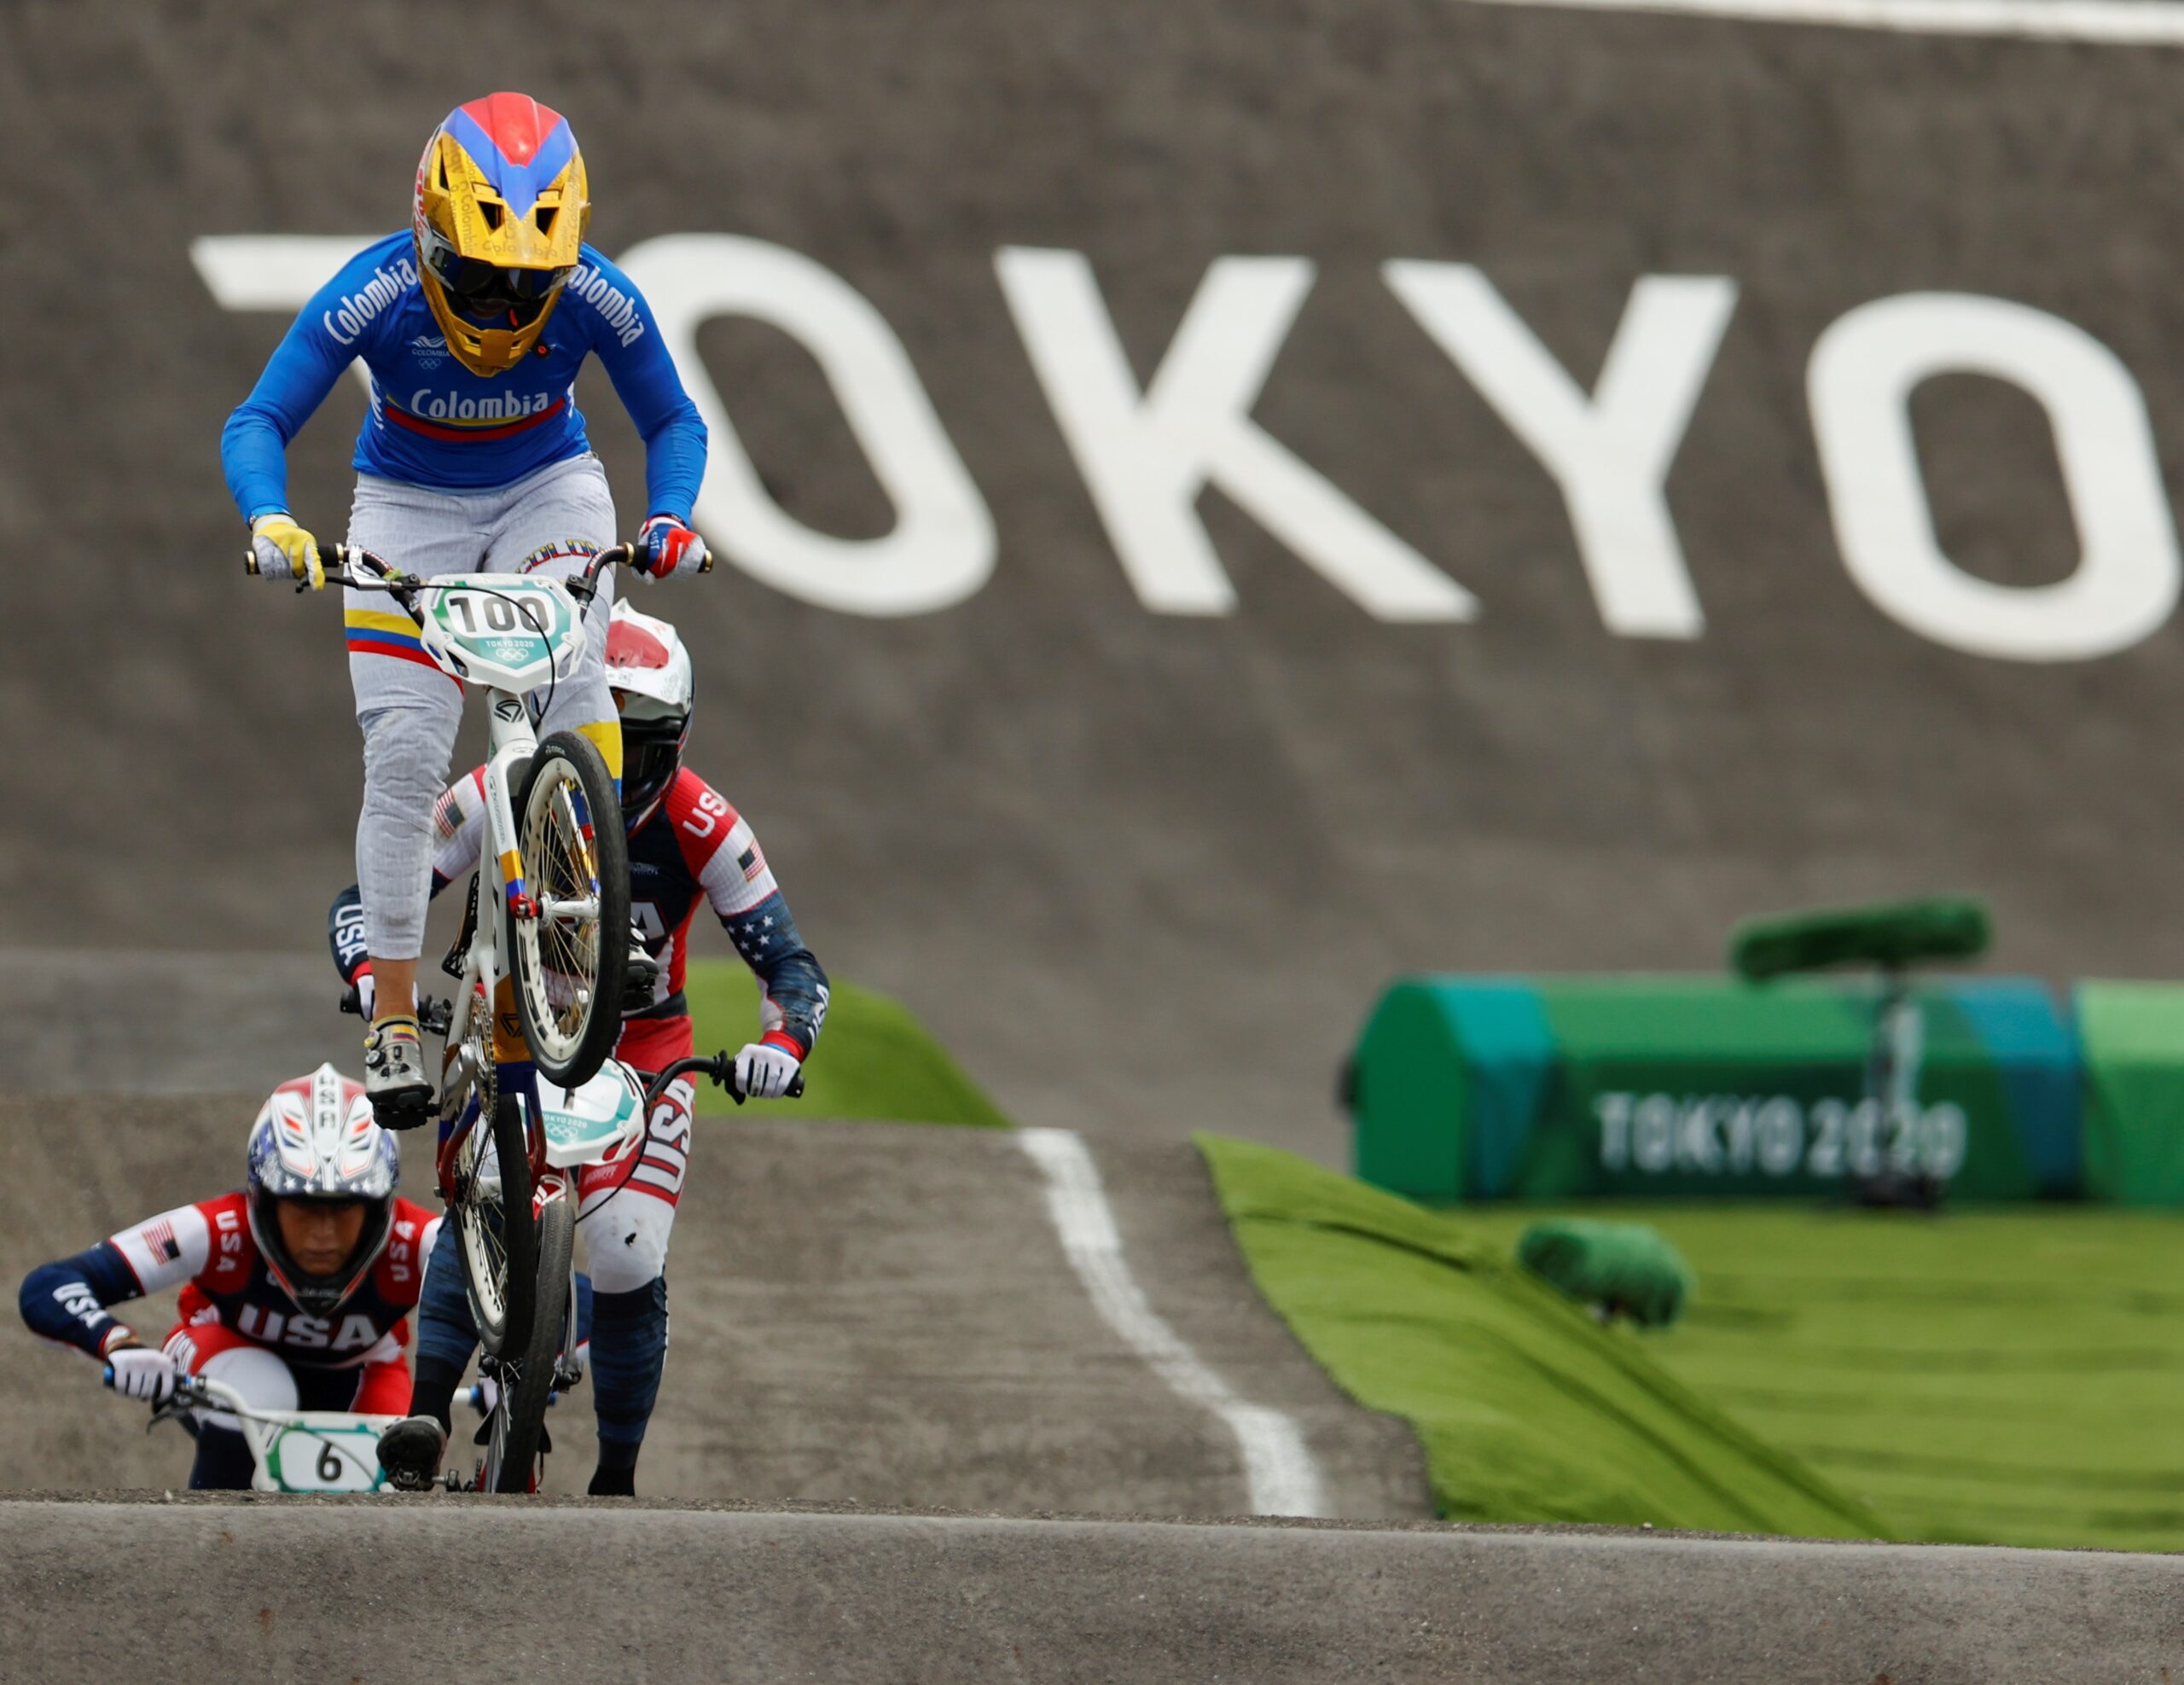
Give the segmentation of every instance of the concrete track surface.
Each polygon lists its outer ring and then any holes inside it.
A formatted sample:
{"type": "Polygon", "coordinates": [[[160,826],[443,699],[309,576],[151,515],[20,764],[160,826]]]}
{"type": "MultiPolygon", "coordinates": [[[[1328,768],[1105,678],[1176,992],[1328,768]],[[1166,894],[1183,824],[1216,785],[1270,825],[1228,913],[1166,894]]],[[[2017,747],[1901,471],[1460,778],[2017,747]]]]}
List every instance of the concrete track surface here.
{"type": "MultiPolygon", "coordinates": [[[[908,1126],[706,1121],[671,1263],[673,1344],[636,1503],[455,1497],[341,1501],[157,1497],[183,1480],[189,1446],[99,1389],[89,1362],[13,1335],[0,1356],[0,1679],[108,1678],[215,1664],[233,1677],[386,1680],[520,1670],[522,1676],[680,1680],[1527,1681],[1920,1682],[2162,1679],[2184,1663],[2184,1560],[2111,1555],[1449,1528],[1430,1523],[1417,1450],[1404,1428],[1342,1400],[1252,1292],[1193,1151],[1107,1141],[1093,1148],[1125,1256],[1152,1310],[1241,1397],[1298,1423],[1339,1525],[1147,1519],[1238,1514],[1249,1502],[1234,1443],[1211,1415],[1178,1397],[1095,1311],[1049,1226],[1038,1171],[1013,1135],[908,1126]]],[[[147,1211],[230,1183],[254,1095],[0,1098],[10,1174],[0,1180],[0,1276],[7,1280],[147,1211]]],[[[588,1393],[556,1410],[550,1490],[579,1490],[590,1459],[588,1393]]]]}
{"type": "MultiPolygon", "coordinates": [[[[746,1123],[702,1119],[670,1259],[671,1350],[640,1478],[646,1494],[685,1499],[831,1501],[1012,1513],[1234,1514],[1249,1507],[1237,1443],[1211,1414],[1178,1397],[1099,1316],[1049,1224],[1039,1172],[1010,1134],[897,1125],[746,1123]]],[[[1335,1516],[1408,1519],[1431,1514],[1420,1463],[1407,1429],[1348,1403],[1287,1335],[1251,1287],[1192,1148],[1111,1143],[1096,1150],[1128,1260],[1153,1307],[1211,1369],[1252,1403],[1281,1409],[1299,1426],[1335,1516]]],[[[0,1279],[11,1287],[28,1269],[165,1207],[237,1184],[244,1134],[261,1096],[0,1098],[0,1139],[9,1142],[9,1174],[0,1181],[0,1279]]],[[[73,1352],[38,1348],[16,1323],[0,1363],[0,1489],[177,1487],[186,1479],[190,1447],[177,1428],[142,1432],[140,1411],[99,1390],[93,1366],[73,1352]]],[[[581,1491],[592,1464],[590,1392],[580,1388],[553,1412],[549,1490],[581,1491]]],[[[427,1155],[411,1150],[406,1191],[430,1205],[427,1155]]],[[[125,1316],[153,1339],[171,1325],[169,1304],[125,1316]]]]}
{"type": "Polygon", "coordinates": [[[1673,1682],[1673,1685],[2030,1685],[2170,1680],[2184,1655],[2184,1565],[2177,1558],[1554,1533],[737,1512],[429,1499],[394,1504],[0,1502],[0,1571],[14,1606],[0,1644],[0,1674],[12,1680],[190,1676],[212,1664],[224,1676],[375,1681],[482,1676],[693,1681],[1182,1682],[1673,1682]]]}

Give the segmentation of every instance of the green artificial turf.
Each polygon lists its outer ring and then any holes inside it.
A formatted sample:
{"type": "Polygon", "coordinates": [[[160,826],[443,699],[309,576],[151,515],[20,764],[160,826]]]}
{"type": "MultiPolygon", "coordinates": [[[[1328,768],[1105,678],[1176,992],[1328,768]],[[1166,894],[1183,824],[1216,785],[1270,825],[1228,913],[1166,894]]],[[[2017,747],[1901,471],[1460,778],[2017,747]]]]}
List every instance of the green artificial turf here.
{"type": "Polygon", "coordinates": [[[1472,1228],[1272,1148],[1203,1135],[1196,1138],[1255,1283],[1314,1357],[1361,1404],[1406,1419],[1421,1441],[1438,1507],[1449,1519],[1497,1522],[1589,1522],[1850,1537],[1884,1536],[1879,1518],[1666,1372],[1629,1335],[1600,1328],[1583,1309],[1513,1263],[1507,1239],[1484,1240],[1472,1228]]]}
{"type": "MultiPolygon", "coordinates": [[[[2158,1214],[2092,1206],[1991,1207],[1933,1217],[1751,1205],[1664,1206],[1594,1202],[1568,1210],[1653,1224],[1682,1252],[1698,1281],[1682,1321],[1666,1333],[1618,1336],[1873,1508],[1902,1537],[1998,1543],[2175,1550],[2184,1543],[2184,1221],[2158,1214]]],[[[1479,1206],[1450,1216],[1463,1230],[1505,1252],[1543,1208],[1479,1206]]]]}
{"type": "MultiPolygon", "coordinates": [[[[740,1109],[743,1114],[915,1122],[1006,1128],[1010,1123],[905,1007],[888,996],[838,981],[832,983],[825,1027],[806,1071],[806,1093],[796,1101],[752,1102],[740,1109]]],[[[739,961],[694,960],[688,963],[685,985],[700,1054],[736,1049],[759,1035],[756,979],[739,961]]],[[[726,1092],[706,1083],[697,1091],[700,1113],[738,1113],[726,1092]]]]}

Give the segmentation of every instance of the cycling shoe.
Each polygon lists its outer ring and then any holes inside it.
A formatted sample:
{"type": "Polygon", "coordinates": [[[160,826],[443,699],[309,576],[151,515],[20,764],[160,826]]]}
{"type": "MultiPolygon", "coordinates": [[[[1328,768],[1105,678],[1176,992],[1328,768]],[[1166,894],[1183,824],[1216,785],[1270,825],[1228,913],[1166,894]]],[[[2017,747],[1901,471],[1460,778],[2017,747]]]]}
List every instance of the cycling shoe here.
{"type": "Polygon", "coordinates": [[[433,1417],[415,1415],[392,1424],[380,1436],[378,1444],[379,1462],[398,1490],[426,1490],[437,1478],[448,1436],[433,1417]]]}
{"type": "Polygon", "coordinates": [[[422,1048],[415,1019],[392,1018],[375,1021],[365,1042],[365,1088],[373,1107],[375,1121],[383,1128],[398,1130],[415,1128],[432,1119],[435,1091],[425,1076],[422,1048]]]}

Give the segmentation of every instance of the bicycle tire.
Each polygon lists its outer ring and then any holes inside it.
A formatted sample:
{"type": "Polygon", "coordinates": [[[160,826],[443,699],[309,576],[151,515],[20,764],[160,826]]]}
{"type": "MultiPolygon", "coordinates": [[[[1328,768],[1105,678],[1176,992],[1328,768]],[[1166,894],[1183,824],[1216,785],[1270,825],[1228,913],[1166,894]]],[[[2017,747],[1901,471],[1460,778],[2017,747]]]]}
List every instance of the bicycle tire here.
{"type": "Polygon", "coordinates": [[[552,1396],[572,1279],[575,1215],[569,1199],[549,1199],[539,1212],[531,1325],[520,1359],[502,1363],[497,1378],[500,1390],[489,1439],[482,1485],[491,1492],[523,1493],[532,1490],[531,1477],[538,1464],[545,1414],[552,1396]]]}
{"type": "Polygon", "coordinates": [[[532,839],[533,805],[543,783],[564,791],[572,783],[582,799],[580,819],[590,818],[592,870],[597,886],[598,910],[590,964],[578,973],[553,973],[582,986],[588,996],[579,1027],[570,1029],[547,1019],[553,1008],[548,963],[542,952],[542,919],[509,919],[511,959],[520,1020],[541,1081],[566,1089],[578,1086],[597,1073],[611,1054],[620,1033],[630,927],[630,895],[627,841],[614,785],[596,746],[576,732],[555,732],[542,741],[521,781],[514,805],[524,883],[535,901],[585,892],[588,885],[561,881],[557,865],[532,839]]]}
{"type": "Polygon", "coordinates": [[[499,1196],[487,1199],[475,1186],[460,1195],[450,1214],[456,1224],[467,1293],[482,1349],[495,1357],[525,1350],[532,1335],[537,1298],[538,1241],[527,1148],[520,1101],[514,1095],[501,1095],[497,1104],[491,1133],[500,1177],[499,1196]],[[498,1277],[481,1281],[480,1274],[498,1277]]]}

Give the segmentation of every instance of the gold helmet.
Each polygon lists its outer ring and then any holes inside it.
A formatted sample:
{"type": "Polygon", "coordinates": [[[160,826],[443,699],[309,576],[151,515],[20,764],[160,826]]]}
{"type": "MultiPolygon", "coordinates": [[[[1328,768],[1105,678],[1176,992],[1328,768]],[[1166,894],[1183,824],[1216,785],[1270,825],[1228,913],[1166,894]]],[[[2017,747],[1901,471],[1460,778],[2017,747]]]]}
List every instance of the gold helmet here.
{"type": "Polygon", "coordinates": [[[477,375],[491,376],[513,368],[536,344],[564,283],[577,264],[590,210],[585,168],[570,126],[562,116],[520,93],[498,92],[459,107],[433,131],[420,161],[415,189],[414,225],[422,291],[455,357],[477,375]]]}

